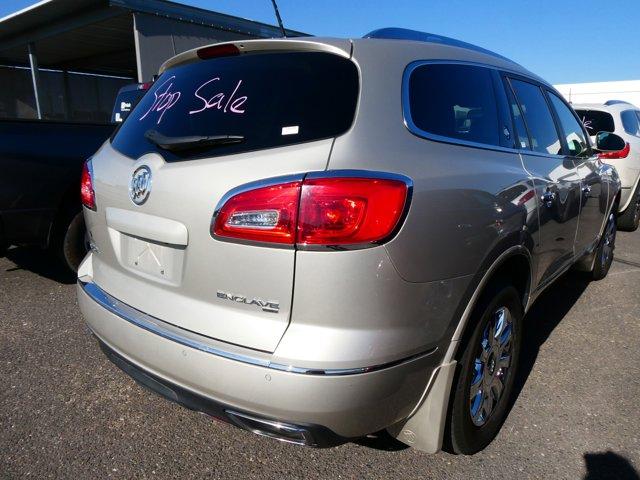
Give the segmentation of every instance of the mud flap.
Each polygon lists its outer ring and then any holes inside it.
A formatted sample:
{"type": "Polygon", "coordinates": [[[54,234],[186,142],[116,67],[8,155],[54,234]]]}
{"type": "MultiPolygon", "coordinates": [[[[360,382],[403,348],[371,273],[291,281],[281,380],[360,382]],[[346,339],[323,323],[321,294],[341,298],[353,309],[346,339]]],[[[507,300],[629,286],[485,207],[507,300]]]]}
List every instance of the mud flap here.
{"type": "Polygon", "coordinates": [[[434,373],[431,381],[423,397],[423,401],[410,417],[388,429],[389,433],[398,440],[418,450],[428,453],[436,453],[441,449],[443,439],[450,393],[457,362],[455,360],[438,367],[434,373]]]}

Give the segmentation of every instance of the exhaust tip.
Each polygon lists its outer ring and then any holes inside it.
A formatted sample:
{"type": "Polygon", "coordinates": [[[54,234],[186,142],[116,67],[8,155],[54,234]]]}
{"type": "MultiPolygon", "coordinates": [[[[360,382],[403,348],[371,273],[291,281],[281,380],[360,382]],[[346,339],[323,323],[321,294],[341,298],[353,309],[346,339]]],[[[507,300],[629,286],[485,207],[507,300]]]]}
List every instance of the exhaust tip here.
{"type": "Polygon", "coordinates": [[[241,413],[230,410],[224,410],[228,417],[235,425],[258,435],[264,436],[284,442],[308,446],[316,446],[310,431],[299,426],[288,424],[282,422],[264,419],[241,413]]]}

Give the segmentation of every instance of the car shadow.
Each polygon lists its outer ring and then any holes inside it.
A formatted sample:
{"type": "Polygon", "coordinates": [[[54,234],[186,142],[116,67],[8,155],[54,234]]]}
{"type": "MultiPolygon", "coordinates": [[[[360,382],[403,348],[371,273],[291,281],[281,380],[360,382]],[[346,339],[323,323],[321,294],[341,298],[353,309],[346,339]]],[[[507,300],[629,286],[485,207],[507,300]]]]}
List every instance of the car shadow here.
{"type": "Polygon", "coordinates": [[[585,465],[587,472],[583,480],[602,480],[606,479],[617,480],[640,480],[640,476],[638,472],[629,461],[624,457],[611,451],[599,453],[584,453],[585,465]]]}
{"type": "Polygon", "coordinates": [[[553,288],[549,288],[541,294],[527,313],[525,317],[522,345],[518,367],[508,409],[508,413],[515,403],[533,369],[541,347],[564,318],[582,295],[591,281],[590,276],[585,273],[571,270],[562,276],[554,283],[553,288]]]}
{"type": "Polygon", "coordinates": [[[393,437],[385,430],[360,438],[352,440],[353,443],[372,449],[391,452],[404,450],[410,448],[410,447],[393,437]]]}
{"type": "Polygon", "coordinates": [[[28,270],[38,275],[60,283],[69,285],[76,282],[76,276],[64,268],[59,260],[51,252],[33,247],[14,247],[7,250],[5,257],[16,265],[5,270],[11,272],[22,270],[28,270]]]}

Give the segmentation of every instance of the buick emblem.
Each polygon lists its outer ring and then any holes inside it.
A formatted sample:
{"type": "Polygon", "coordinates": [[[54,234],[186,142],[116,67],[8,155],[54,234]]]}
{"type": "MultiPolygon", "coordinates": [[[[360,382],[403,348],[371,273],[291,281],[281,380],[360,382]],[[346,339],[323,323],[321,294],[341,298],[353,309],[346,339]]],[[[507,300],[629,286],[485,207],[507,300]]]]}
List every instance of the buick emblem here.
{"type": "Polygon", "coordinates": [[[131,200],[137,205],[141,205],[146,202],[150,193],[152,182],[151,170],[145,164],[136,169],[133,174],[130,182],[129,193],[131,200]]]}

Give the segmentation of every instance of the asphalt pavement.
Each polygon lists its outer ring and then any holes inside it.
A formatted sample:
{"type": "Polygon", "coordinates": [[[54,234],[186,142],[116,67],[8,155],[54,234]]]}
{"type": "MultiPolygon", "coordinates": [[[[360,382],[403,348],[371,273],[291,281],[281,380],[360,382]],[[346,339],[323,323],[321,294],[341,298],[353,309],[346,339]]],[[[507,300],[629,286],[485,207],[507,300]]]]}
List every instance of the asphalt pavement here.
{"type": "Polygon", "coordinates": [[[0,262],[0,478],[217,478],[221,479],[312,478],[351,479],[369,478],[580,479],[640,479],[640,246],[640,233],[619,233],[615,264],[606,280],[588,283],[581,274],[569,273],[543,294],[527,316],[526,345],[517,385],[517,398],[497,439],[484,451],[470,458],[443,453],[427,456],[382,436],[323,450],[300,447],[257,436],[177,406],[140,387],[105,358],[85,326],[77,308],[74,279],[64,276],[44,253],[34,249],[12,248],[0,262]]]}

